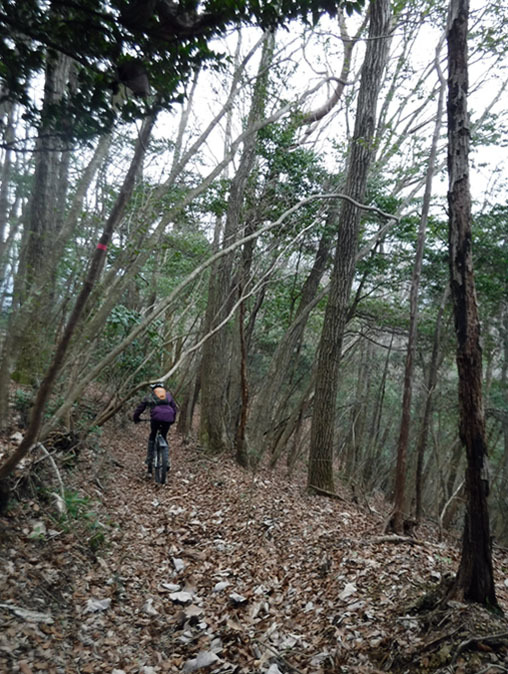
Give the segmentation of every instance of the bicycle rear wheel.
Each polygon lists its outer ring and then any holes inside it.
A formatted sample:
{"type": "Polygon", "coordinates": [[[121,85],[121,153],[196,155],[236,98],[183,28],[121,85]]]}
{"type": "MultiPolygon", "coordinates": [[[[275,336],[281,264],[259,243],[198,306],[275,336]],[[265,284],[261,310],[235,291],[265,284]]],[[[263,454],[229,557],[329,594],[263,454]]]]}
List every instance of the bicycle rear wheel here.
{"type": "Polygon", "coordinates": [[[169,449],[167,444],[163,438],[159,438],[156,446],[155,469],[154,474],[156,482],[160,484],[165,484],[168,470],[169,453],[169,449]]]}

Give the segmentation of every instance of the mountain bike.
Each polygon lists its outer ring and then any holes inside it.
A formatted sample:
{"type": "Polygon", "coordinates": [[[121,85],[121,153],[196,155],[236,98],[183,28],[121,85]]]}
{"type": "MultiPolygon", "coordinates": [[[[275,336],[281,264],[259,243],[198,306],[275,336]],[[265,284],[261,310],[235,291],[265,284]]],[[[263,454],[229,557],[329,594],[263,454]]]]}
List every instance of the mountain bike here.
{"type": "MultiPolygon", "coordinates": [[[[155,482],[159,484],[165,484],[167,475],[169,468],[169,445],[158,429],[156,433],[156,437],[154,443],[154,448],[152,464],[152,472],[155,482]]],[[[150,421],[146,419],[139,419],[142,421],[150,421]]]]}

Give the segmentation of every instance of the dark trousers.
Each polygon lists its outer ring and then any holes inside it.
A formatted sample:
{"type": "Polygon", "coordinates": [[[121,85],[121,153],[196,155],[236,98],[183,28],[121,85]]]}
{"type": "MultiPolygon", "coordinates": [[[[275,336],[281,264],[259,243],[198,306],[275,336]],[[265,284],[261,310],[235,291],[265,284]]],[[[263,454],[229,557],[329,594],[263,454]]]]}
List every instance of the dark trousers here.
{"type": "Polygon", "coordinates": [[[150,424],[151,428],[149,439],[150,442],[154,442],[156,435],[158,429],[163,437],[167,443],[167,435],[169,428],[171,424],[168,422],[159,421],[151,420],[150,424]]]}
{"type": "Polygon", "coordinates": [[[165,441],[167,442],[167,435],[169,428],[171,424],[168,422],[164,422],[151,420],[151,429],[148,441],[147,454],[145,462],[148,466],[148,472],[151,473],[152,471],[152,465],[154,453],[155,441],[157,430],[160,430],[160,432],[165,441]]]}

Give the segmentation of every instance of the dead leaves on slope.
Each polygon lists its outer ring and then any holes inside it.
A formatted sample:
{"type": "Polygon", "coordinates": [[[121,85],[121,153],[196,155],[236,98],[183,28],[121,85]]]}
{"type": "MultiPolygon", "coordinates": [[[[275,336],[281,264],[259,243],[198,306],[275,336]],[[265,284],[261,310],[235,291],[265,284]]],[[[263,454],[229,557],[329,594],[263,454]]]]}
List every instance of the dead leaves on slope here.
{"type": "MultiPolygon", "coordinates": [[[[458,645],[466,641],[467,633],[459,629],[453,642],[457,609],[439,624],[412,610],[416,596],[455,568],[455,550],[445,545],[386,540],[379,537],[381,516],[361,510],[344,500],[332,500],[308,494],[301,483],[273,474],[246,474],[230,461],[202,461],[194,450],[172,449],[172,473],[164,489],[143,478],[144,441],[140,435],[107,448],[116,461],[107,463],[110,472],[101,476],[102,493],[88,486],[109,525],[106,542],[96,555],[86,554],[71,532],[51,541],[46,532],[41,540],[31,540],[28,519],[10,540],[11,550],[1,563],[9,578],[2,586],[1,615],[7,625],[0,642],[0,663],[7,671],[90,672],[161,674],[165,672],[185,672],[285,674],[291,672],[311,674],[437,671],[455,661],[455,667],[466,667],[472,651],[489,642],[479,639],[458,653],[458,645]],[[53,622],[35,619],[36,614],[49,616],[53,622]]],[[[503,666],[503,644],[481,654],[481,662],[503,666]]],[[[80,460],[82,485],[87,485],[85,455],[80,460]]],[[[477,637],[489,628],[474,624],[477,637]]]]}

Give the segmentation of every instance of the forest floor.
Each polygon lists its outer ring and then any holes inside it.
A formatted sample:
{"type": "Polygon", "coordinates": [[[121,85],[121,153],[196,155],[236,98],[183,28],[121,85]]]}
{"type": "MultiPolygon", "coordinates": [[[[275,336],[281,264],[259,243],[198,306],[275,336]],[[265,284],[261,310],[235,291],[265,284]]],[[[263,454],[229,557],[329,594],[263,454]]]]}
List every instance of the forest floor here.
{"type": "MultiPolygon", "coordinates": [[[[508,620],[480,607],[453,602],[437,606],[433,592],[457,568],[458,541],[440,542],[431,525],[417,532],[416,539],[398,539],[382,535],[388,506],[371,498],[356,503],[345,489],[336,500],[307,493],[303,473],[287,478],[284,470],[244,472],[229,457],[210,458],[171,435],[172,466],[168,484],[161,487],[145,479],[143,461],[147,427],[130,427],[122,431],[104,430],[99,453],[83,448],[70,468],[62,471],[69,509],[67,519],[56,519],[55,499],[38,489],[19,502],[14,502],[0,524],[0,672],[151,674],[167,672],[253,673],[276,674],[445,672],[497,674],[508,671],[508,620]]],[[[495,555],[497,595],[504,612],[508,611],[508,555],[497,548],[495,555]]],[[[51,464],[46,458],[40,462],[51,476],[51,464]]]]}

